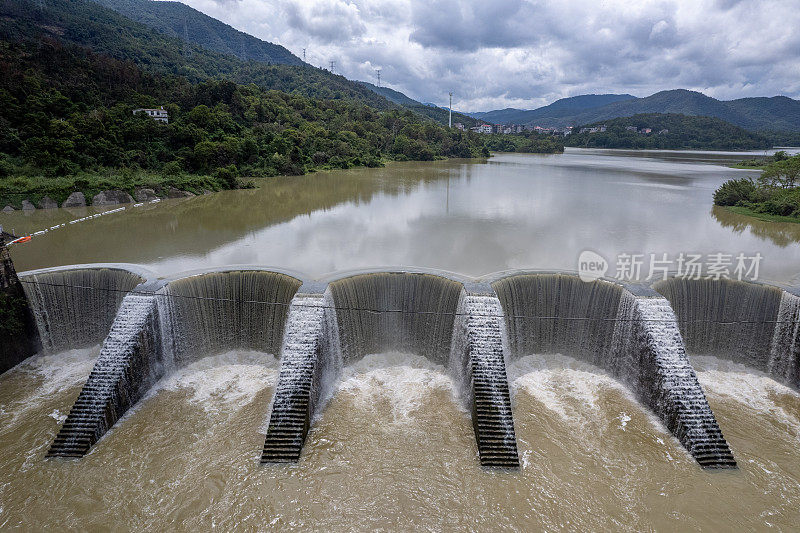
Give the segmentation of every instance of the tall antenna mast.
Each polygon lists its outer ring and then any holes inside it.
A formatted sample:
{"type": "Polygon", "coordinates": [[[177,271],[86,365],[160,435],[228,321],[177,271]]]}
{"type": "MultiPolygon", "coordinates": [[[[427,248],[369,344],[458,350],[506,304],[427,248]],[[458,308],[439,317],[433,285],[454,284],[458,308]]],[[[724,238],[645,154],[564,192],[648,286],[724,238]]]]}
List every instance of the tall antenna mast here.
{"type": "Polygon", "coordinates": [[[381,70],[383,69],[376,69],[377,79],[377,86],[380,87],[381,87],[381,70]]]}
{"type": "Polygon", "coordinates": [[[449,127],[452,128],[452,99],[453,93],[449,91],[449,127]]]}

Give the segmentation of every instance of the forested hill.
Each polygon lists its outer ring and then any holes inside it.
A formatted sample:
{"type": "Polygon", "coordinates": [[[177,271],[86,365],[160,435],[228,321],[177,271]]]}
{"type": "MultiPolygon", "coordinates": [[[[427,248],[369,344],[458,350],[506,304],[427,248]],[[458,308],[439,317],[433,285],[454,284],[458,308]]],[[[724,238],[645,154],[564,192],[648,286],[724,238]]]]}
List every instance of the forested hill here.
{"type": "Polygon", "coordinates": [[[573,116],[571,119],[580,125],[613,118],[645,113],[675,113],[679,114],[714,117],[752,131],[800,131],[800,101],[781,96],[766,98],[749,98],[727,101],[720,101],[698,92],[679,89],[656,93],[648,97],[614,103],[573,116]]]}
{"type": "MultiPolygon", "coordinates": [[[[442,124],[448,124],[449,119],[448,110],[435,106],[427,105],[412,99],[401,92],[385,87],[378,87],[368,82],[358,81],[358,83],[383,96],[392,102],[411,110],[421,115],[432,119],[442,124]]],[[[479,121],[470,116],[454,111],[452,115],[452,119],[453,123],[461,122],[464,126],[471,127],[477,125],[479,121]]]]}
{"type": "Polygon", "coordinates": [[[90,197],[101,190],[120,189],[132,194],[136,188],[177,187],[194,191],[235,187],[239,176],[251,177],[303,173],[317,169],[380,165],[387,160],[430,160],[440,157],[474,157],[487,154],[481,135],[444,128],[409,111],[397,108],[381,111],[352,100],[326,100],[262,89],[253,84],[241,85],[225,80],[190,82],[182,76],[145,72],[133,63],[93,53],[88,49],[55,41],[0,42],[0,204],[19,208],[24,198],[36,203],[45,193],[60,203],[75,189],[90,197]],[[163,106],[169,114],[169,123],[157,122],[133,109],[163,106]]]}
{"type": "Polygon", "coordinates": [[[284,47],[253,37],[182,3],[173,1],[135,0],[93,0],[100,4],[112,9],[135,21],[153,28],[164,34],[183,39],[215,52],[235,56],[243,60],[252,60],[272,64],[300,65],[304,63],[284,47]]]}
{"type": "Polygon", "coordinates": [[[636,98],[629,95],[588,95],[560,100],[548,106],[529,111],[506,109],[471,115],[490,122],[513,123],[559,127],[593,123],[617,118],[649,113],[677,114],[714,117],[751,131],[768,132],[800,132],[800,101],[783,96],[748,98],[726,101],[721,101],[698,92],[680,89],[657,92],[645,98],[636,98]],[[613,97],[617,100],[584,108],[559,104],[585,97],[595,97],[587,101],[591,105],[602,101],[597,97],[613,97]]]}
{"type": "Polygon", "coordinates": [[[252,83],[262,87],[315,98],[352,100],[366,104],[378,109],[387,109],[393,106],[388,100],[359,84],[321,69],[304,65],[269,65],[255,61],[243,61],[234,56],[222,54],[162,33],[89,0],[48,0],[41,2],[34,0],[5,0],[0,3],[0,39],[7,41],[40,41],[50,39],[86,47],[100,54],[123,60],[131,61],[147,72],[182,76],[192,82],[224,78],[242,84],[252,83]]]}
{"type": "Polygon", "coordinates": [[[551,119],[561,117],[569,117],[586,110],[597,108],[612,103],[636,98],[632,95],[626,94],[588,94],[560,99],[546,106],[532,110],[523,110],[511,108],[479,113],[471,113],[470,116],[492,123],[511,124],[531,124],[542,118],[551,119]]]}
{"type": "MultiPolygon", "coordinates": [[[[717,118],[681,115],[677,114],[657,114],[640,114],[629,117],[612,119],[601,123],[606,126],[606,132],[580,133],[577,128],[574,133],[566,137],[567,146],[598,148],[660,149],[742,150],[766,149],[772,147],[772,143],[767,137],[747,131],[717,118]]],[[[600,126],[600,122],[586,126],[600,126]]]]}

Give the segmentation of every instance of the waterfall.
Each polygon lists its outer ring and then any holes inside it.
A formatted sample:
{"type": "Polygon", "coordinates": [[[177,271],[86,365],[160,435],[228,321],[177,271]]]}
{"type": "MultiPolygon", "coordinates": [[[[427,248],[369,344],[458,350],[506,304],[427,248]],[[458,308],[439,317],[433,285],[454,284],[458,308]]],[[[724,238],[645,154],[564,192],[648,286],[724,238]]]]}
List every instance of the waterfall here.
{"type": "Polygon", "coordinates": [[[281,367],[273,399],[271,412],[261,459],[261,463],[286,462],[295,462],[299,460],[300,454],[313,418],[332,393],[335,381],[341,369],[341,352],[338,341],[338,329],[336,323],[336,315],[332,308],[333,300],[327,291],[324,295],[298,293],[292,300],[288,315],[281,352],[281,367]]]}
{"type": "Polygon", "coordinates": [[[160,288],[155,283],[129,293],[123,300],[104,343],[98,360],[78,399],[54,442],[49,455],[74,457],[83,455],[156,381],[179,366],[215,352],[239,348],[277,353],[289,302],[300,285],[299,281],[283,274],[263,271],[236,271],[200,275],[178,280],[160,288]]]}
{"type": "Polygon", "coordinates": [[[608,354],[612,340],[622,291],[619,286],[605,281],[586,283],[575,276],[564,274],[543,274],[527,275],[523,274],[497,280],[493,285],[507,315],[508,339],[511,354],[516,357],[537,353],[566,353],[582,359],[596,366],[606,368],[608,361],[602,359],[608,354]]]}
{"type": "Polygon", "coordinates": [[[458,314],[454,327],[450,361],[450,369],[462,395],[470,407],[480,460],[483,466],[517,468],[519,463],[511,406],[510,393],[506,374],[504,338],[505,327],[502,308],[499,299],[493,294],[468,294],[465,290],[459,299],[458,314]]]}
{"type": "Polygon", "coordinates": [[[363,274],[335,281],[330,284],[331,293],[337,308],[337,319],[339,324],[344,363],[348,364],[368,354],[396,350],[425,356],[437,364],[448,365],[454,319],[462,287],[461,283],[442,277],[429,274],[388,272],[363,274]]]}
{"type": "Polygon", "coordinates": [[[134,292],[126,296],[102,346],[100,355],[89,377],[48,452],[48,456],[81,457],[135,403],[165,372],[162,364],[160,334],[157,314],[156,297],[150,294],[139,294],[134,292]]]}
{"type": "Polygon", "coordinates": [[[735,463],[687,357],[676,319],[668,302],[653,291],[639,291],[645,294],[636,296],[620,285],[604,281],[584,282],[575,276],[564,274],[522,274],[498,280],[494,285],[507,318],[511,356],[518,357],[533,353],[564,353],[584,360],[607,371],[630,388],[641,403],[649,407],[697,460],[704,467],[735,467],[735,463]]]}
{"type": "Polygon", "coordinates": [[[711,355],[732,360],[768,373],[771,354],[771,347],[775,329],[774,324],[781,305],[781,290],[772,286],[723,279],[719,280],[706,279],[694,280],[673,278],[655,283],[654,288],[666,297],[675,311],[688,352],[700,355],[711,355]]]}
{"type": "Polygon", "coordinates": [[[771,376],[780,381],[795,388],[800,390],[800,296],[783,291],[781,299],[770,350],[770,356],[767,370],[771,376]]]}
{"type": "Polygon", "coordinates": [[[38,328],[43,347],[49,353],[99,344],[107,334],[121,303],[127,293],[144,280],[132,272],[119,269],[98,267],[33,273],[20,275],[20,279],[38,328]]]}
{"type": "Polygon", "coordinates": [[[158,301],[162,311],[165,339],[176,365],[182,366],[203,356],[228,350],[241,348],[276,354],[280,348],[284,325],[289,305],[301,282],[285,274],[266,271],[228,271],[203,274],[171,281],[162,291],[163,295],[158,301]]]}
{"type": "Polygon", "coordinates": [[[665,298],[637,298],[626,291],[621,298],[617,324],[613,338],[612,360],[608,366],[616,376],[633,390],[638,399],[660,417],[667,427],[702,466],[712,468],[735,468],[736,464],[686,354],[674,312],[665,298]]]}

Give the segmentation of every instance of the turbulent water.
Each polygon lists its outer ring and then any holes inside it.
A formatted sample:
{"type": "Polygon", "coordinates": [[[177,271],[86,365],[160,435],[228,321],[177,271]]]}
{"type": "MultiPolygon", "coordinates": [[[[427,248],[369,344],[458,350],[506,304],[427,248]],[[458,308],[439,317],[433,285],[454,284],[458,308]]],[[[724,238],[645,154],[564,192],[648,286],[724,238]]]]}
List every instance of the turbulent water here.
{"type": "MultiPolygon", "coordinates": [[[[492,308],[517,309],[505,321],[485,319],[473,323],[495,347],[504,342],[520,470],[492,471],[480,468],[463,358],[452,357],[451,346],[468,341],[467,320],[452,315],[465,305],[461,284],[427,275],[370,274],[333,282],[318,302],[353,308],[326,313],[325,328],[338,330],[342,341],[326,389],[297,465],[260,465],[286,331],[301,337],[318,329],[319,312],[298,313],[295,328],[283,326],[301,281],[270,273],[214,273],[173,282],[154,296],[165,347],[164,375],[79,461],[44,458],[100,354],[101,347],[67,350],[102,343],[125,295],[141,279],[112,272],[39,275],[51,285],[27,286],[45,342],[45,352],[0,375],[0,529],[49,530],[438,530],[794,530],[800,520],[800,393],[785,386],[800,383],[796,358],[800,298],[740,285],[706,287],[677,284],[663,291],[676,315],[658,298],[643,303],[609,285],[589,285],[557,276],[496,282],[492,308]],[[680,365],[680,391],[693,376],[676,339],[678,325],[688,348],[699,380],[740,469],[704,472],[638,392],[632,362],[613,351],[632,344],[680,365]],[[646,315],[670,320],[624,329],[608,319],[646,315]],[[56,287],[65,280],[79,286],[105,286],[114,298],[56,287]],[[707,319],[768,321],[762,328],[703,323],[707,319]],[[505,322],[509,338],[493,335],[499,322],[505,322]],[[531,322],[521,317],[538,315],[552,318],[531,322]],[[279,302],[266,312],[263,301],[279,302]]],[[[762,252],[764,277],[797,282],[800,234],[793,225],[759,222],[710,207],[712,191],[734,171],[716,165],[743,158],[735,155],[570,150],[562,156],[502,154],[483,163],[451,161],[271,179],[260,188],[158,203],[55,230],[11,250],[19,269],[115,260],[144,264],[160,275],[232,264],[269,264],[321,277],[325,272],[390,264],[440,268],[477,276],[509,268],[575,269],[579,251],[592,247],[612,262],[617,253],[762,252]]],[[[21,232],[53,226],[96,209],[2,213],[0,223],[21,232]]]]}
{"type": "Polygon", "coordinates": [[[395,353],[369,355],[343,370],[338,388],[309,435],[301,462],[295,466],[263,466],[258,463],[269,401],[278,371],[278,361],[270,355],[254,352],[232,352],[200,359],[163,380],[80,461],[43,460],[43,456],[98,354],[97,348],[43,356],[24,363],[0,378],[0,527],[79,529],[166,529],[189,530],[220,528],[348,530],[365,528],[459,530],[612,528],[621,530],[664,529],[793,529],[800,518],[800,396],[763,375],[712,357],[693,358],[700,380],[740,464],[739,471],[703,472],[672,436],[611,377],[591,365],[561,355],[530,355],[514,361],[509,369],[522,470],[509,473],[486,472],[479,468],[469,413],[462,408],[446,369],[418,356],[395,353]]]}

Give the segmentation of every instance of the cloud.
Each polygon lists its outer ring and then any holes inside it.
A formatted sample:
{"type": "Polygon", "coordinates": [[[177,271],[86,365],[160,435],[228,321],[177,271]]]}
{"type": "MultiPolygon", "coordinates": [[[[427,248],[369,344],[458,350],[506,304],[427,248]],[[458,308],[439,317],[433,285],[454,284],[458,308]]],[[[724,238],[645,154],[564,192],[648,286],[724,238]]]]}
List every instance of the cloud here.
{"type": "Polygon", "coordinates": [[[299,56],[306,47],[309,62],[320,67],[336,60],[337,72],[350,78],[374,81],[374,70],[381,67],[383,83],[421,101],[445,103],[448,91],[455,92],[454,108],[470,111],[509,107],[534,108],[562,97],[588,93],[630,93],[642,97],[661,90],[681,87],[700,91],[721,99],[782,94],[796,98],[800,96],[800,11],[784,0],[572,0],[568,2],[537,0],[288,0],[180,0],[259,38],[284,45],[299,56]]]}

